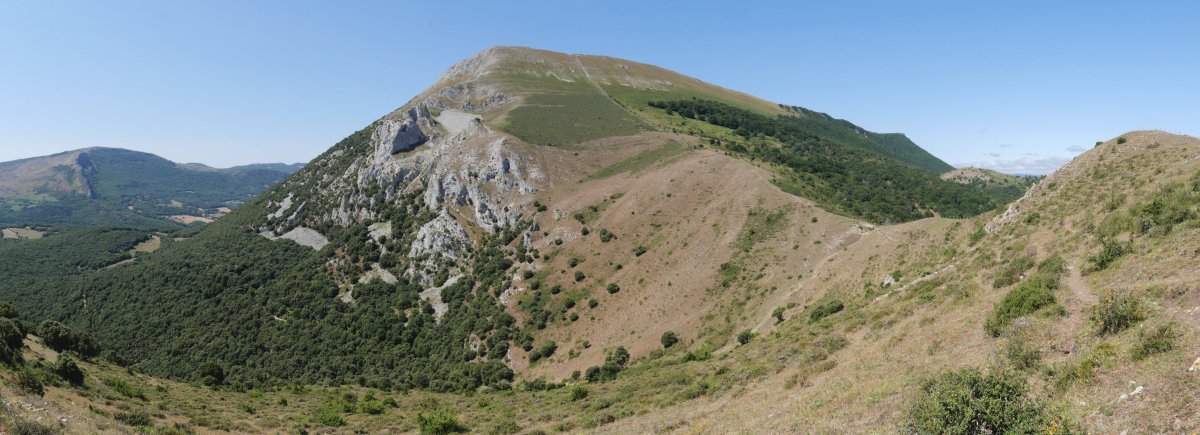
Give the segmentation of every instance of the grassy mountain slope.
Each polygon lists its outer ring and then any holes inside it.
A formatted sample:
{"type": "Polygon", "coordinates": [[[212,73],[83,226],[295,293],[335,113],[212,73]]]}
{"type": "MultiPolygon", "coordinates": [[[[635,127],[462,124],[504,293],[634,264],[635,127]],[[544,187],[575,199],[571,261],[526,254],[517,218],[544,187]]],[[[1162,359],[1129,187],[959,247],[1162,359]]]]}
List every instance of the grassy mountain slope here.
{"type": "MultiPolygon", "coordinates": [[[[205,359],[227,366],[232,380],[254,384],[296,381],[364,382],[460,391],[507,380],[511,369],[550,374],[597,365],[611,348],[623,346],[641,356],[671,324],[641,329],[605,311],[628,313],[636,294],[662,290],[700,295],[679,318],[677,333],[715,348],[727,343],[747,317],[782,284],[742,283],[737,293],[719,291],[750,274],[751,258],[771,258],[746,251],[763,238],[752,233],[785,227],[793,233],[788,256],[811,256],[866,229],[770,186],[781,170],[778,162],[757,165],[721,152],[740,146],[789,144],[798,134],[738,139],[722,125],[698,126],[695,135],[649,131],[667,126],[649,105],[634,110],[609,97],[603,86],[662,86],[764,113],[785,114],[782,108],[649,66],[521,49],[501,48],[487,51],[452,68],[429,90],[402,108],[345,139],[292,176],[196,236],[123,268],[85,273],[44,288],[21,289],[21,308],[37,319],[54,318],[92,329],[109,348],[153,374],[188,379],[205,359]],[[655,271],[686,258],[692,247],[674,244],[712,231],[718,236],[715,254],[690,267],[701,272],[672,279],[655,271]],[[568,361],[533,351],[562,345],[564,357],[568,340],[594,342],[568,361]],[[557,144],[525,144],[521,131],[576,135],[557,144]],[[550,108],[570,118],[534,126],[550,114],[521,114],[550,108]],[[740,199],[715,208],[703,193],[722,192],[712,199],[740,199]],[[648,197],[647,185],[682,186],[648,197]],[[584,336],[582,318],[606,336],[584,336]],[[667,220],[661,213],[664,200],[680,215],[667,220]],[[673,221],[700,214],[711,217],[681,225],[673,221]],[[730,138],[714,150],[706,149],[713,137],[730,138]],[[616,239],[595,242],[606,231],[616,239]]],[[[953,198],[966,189],[901,162],[844,144],[816,140],[834,155],[867,153],[888,169],[923,174],[916,179],[956,189],[945,196],[953,198]]],[[[143,155],[125,157],[91,156],[97,167],[143,168],[142,172],[167,173],[175,166],[143,155]]],[[[99,198],[116,195],[139,182],[110,169],[92,189],[99,198]]],[[[837,211],[837,203],[870,203],[829,180],[819,203],[837,211]]],[[[901,220],[923,215],[924,204],[903,204],[879,216],[901,220]]],[[[143,187],[148,199],[174,191],[178,181],[143,187]]],[[[189,177],[208,177],[212,171],[191,171],[189,177]]],[[[899,181],[893,189],[917,188],[899,181]]]]}
{"type": "Polygon", "coordinates": [[[91,148],[0,164],[0,224],[9,225],[37,224],[57,224],[177,228],[182,223],[210,220],[249,199],[297,169],[291,165],[253,165],[224,169],[218,169],[194,165],[180,165],[150,154],[120,149],[91,148]]]}
{"type": "MultiPolygon", "coordinates": [[[[518,385],[516,393],[482,390],[471,396],[413,391],[405,393],[353,386],[237,391],[228,387],[217,390],[132,374],[106,363],[83,363],[90,388],[49,387],[43,399],[8,386],[3,392],[7,404],[30,403],[54,416],[67,416],[72,433],[127,426],[111,417],[116,412],[148,411],[153,426],[267,432],[286,428],[338,433],[421,430],[431,415],[443,416],[472,431],[543,431],[724,433],[752,427],[764,431],[834,432],[905,431],[915,419],[915,404],[932,396],[922,388],[941,374],[972,368],[1021,380],[1038,432],[1188,432],[1200,427],[1190,397],[1198,379],[1188,369],[1200,348],[1194,333],[1200,324],[1193,309],[1200,301],[1193,285],[1198,273],[1193,256],[1200,227],[1199,140],[1157,132],[1133,132],[1084,154],[1045,180],[1009,209],[962,221],[936,218],[874,229],[832,245],[828,238],[816,251],[789,257],[797,229],[772,230],[773,214],[750,214],[732,246],[749,262],[726,262],[738,267],[773,258],[770,267],[732,274],[724,291],[739,294],[755,281],[768,286],[767,302],[746,304],[747,310],[692,321],[734,318],[755,334],[745,343],[712,344],[684,333],[681,341],[668,349],[646,352],[633,348],[634,360],[614,381],[594,383],[565,381],[569,386],[532,382],[518,385]],[[1010,295],[1036,281],[1041,273],[1056,279],[1052,304],[1012,320],[997,338],[985,326],[1010,295]],[[1108,236],[1127,244],[1128,251],[1095,268],[1108,236]],[[1122,316],[1108,293],[1138,301],[1136,311],[1122,316]],[[128,398],[112,389],[118,379],[144,392],[145,399],[128,398]],[[784,285],[795,277],[777,276],[778,269],[804,277],[796,284],[784,285]],[[1109,192],[1106,201],[1094,201],[1091,191],[1109,192]],[[1125,326],[1109,329],[1115,319],[1127,319],[1125,326]],[[825,310],[836,298],[842,310],[825,310]],[[777,320],[771,307],[784,307],[777,320]]],[[[555,261],[579,254],[585,267],[610,256],[585,254],[655,227],[621,219],[620,201],[666,201],[706,191],[643,192],[644,200],[622,195],[588,222],[594,227],[625,224],[608,243],[586,238],[567,241],[555,261]]],[[[673,153],[664,166],[630,163],[604,165],[611,189],[677,177],[715,163],[723,156],[706,151],[689,158],[673,153]]],[[[614,296],[639,300],[624,307],[661,303],[596,330],[642,319],[687,331],[674,318],[691,311],[680,301],[721,294],[706,292],[663,301],[655,294],[678,292],[677,284],[650,292],[624,285],[614,296]]],[[[556,322],[546,333],[560,342],[560,351],[530,371],[553,380],[571,370],[569,352],[569,329],[556,322]]],[[[547,196],[593,205],[612,197],[608,188],[593,185],[576,196],[565,190],[547,196]]],[[[679,249],[702,238],[677,237],[669,228],[659,244],[635,259],[679,249]]],[[[781,200],[766,190],[749,195],[749,201],[769,210],[781,200]]],[[[26,360],[56,359],[31,338],[26,360]]],[[[33,407],[9,407],[13,419],[34,419],[33,407]]],[[[698,215],[699,227],[724,227],[728,222],[698,215]]],[[[601,300],[600,310],[620,310],[616,298],[601,300]]],[[[569,229],[556,236],[572,233],[580,224],[568,216],[569,229]]],[[[635,268],[646,259],[621,261],[635,268]]],[[[686,220],[666,227],[687,228],[686,220]]]]}
{"type": "Polygon", "coordinates": [[[953,170],[940,174],[942,179],[970,186],[976,189],[988,192],[992,195],[1010,201],[1020,198],[1035,183],[1043,177],[1039,176],[1017,175],[1006,174],[991,170],[979,168],[967,167],[953,170]]]}
{"type": "Polygon", "coordinates": [[[154,425],[221,416],[239,431],[324,428],[320,406],[350,421],[329,430],[416,428],[420,413],[453,412],[481,432],[510,420],[521,428],[565,431],[587,429],[632,432],[703,429],[726,431],[752,424],[783,431],[825,414],[827,430],[896,427],[917,384],[943,367],[984,362],[985,353],[961,359],[955,353],[994,347],[982,324],[1001,291],[986,291],[1007,261],[973,254],[1009,245],[977,230],[987,220],[918,219],[929,215],[970,216],[1002,203],[970,187],[939,179],[935,172],[810,128],[802,117],[784,108],[644,65],[604,58],[497,47],[454,66],[433,87],[396,111],[354,133],[279,184],[188,239],[139,258],[134,264],[1,291],[32,320],[52,318],[93,332],[116,359],[128,362],[141,381],[168,390],[130,407],[168,406],[154,425]],[[347,391],[396,396],[386,391],[415,389],[400,407],[374,415],[330,400],[337,390],[278,395],[283,385],[314,384],[361,385],[347,391]],[[954,329],[943,331],[948,351],[895,377],[857,372],[858,367],[920,362],[888,355],[899,347],[908,356],[929,352],[931,337],[906,332],[935,324],[941,312],[954,329]],[[194,398],[201,403],[232,397],[264,411],[232,415],[233,408],[186,405],[173,401],[193,390],[177,382],[198,381],[209,362],[224,369],[228,389],[194,398]],[[732,126],[651,107],[649,101],[718,102],[756,123],[732,126]],[[780,386],[796,390],[767,407],[795,417],[783,421],[754,410],[726,418],[739,404],[766,401],[780,386]],[[882,284],[886,276],[912,287],[896,295],[882,284]],[[860,156],[880,171],[861,172],[846,162],[860,156]],[[903,223],[878,227],[851,216],[903,223]],[[710,414],[717,425],[700,426],[710,414]]]}

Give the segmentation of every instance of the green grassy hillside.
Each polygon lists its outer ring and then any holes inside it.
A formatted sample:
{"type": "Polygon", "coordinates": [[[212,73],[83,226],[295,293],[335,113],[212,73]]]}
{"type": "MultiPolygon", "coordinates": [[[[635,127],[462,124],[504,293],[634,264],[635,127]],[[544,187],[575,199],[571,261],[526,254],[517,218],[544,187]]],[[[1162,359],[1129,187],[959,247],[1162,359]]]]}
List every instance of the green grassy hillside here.
{"type": "Polygon", "coordinates": [[[8,189],[0,188],[0,225],[51,224],[102,226],[128,226],[150,228],[178,228],[185,222],[198,220],[193,218],[168,219],[172,216],[188,216],[208,219],[223,214],[223,208],[233,208],[248,200],[294,171],[296,167],[288,165],[254,165],[225,169],[217,169],[192,165],[180,165],[151,154],[113,148],[94,148],[59,155],[0,164],[0,175],[8,189]],[[48,171],[39,172],[29,168],[39,164],[38,159],[62,159],[48,171]]]}

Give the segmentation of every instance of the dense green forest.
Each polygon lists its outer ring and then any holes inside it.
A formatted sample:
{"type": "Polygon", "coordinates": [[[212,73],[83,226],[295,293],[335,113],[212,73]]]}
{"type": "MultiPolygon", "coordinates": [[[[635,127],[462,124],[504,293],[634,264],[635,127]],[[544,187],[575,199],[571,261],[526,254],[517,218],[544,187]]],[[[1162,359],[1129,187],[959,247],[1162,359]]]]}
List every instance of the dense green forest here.
{"type": "Polygon", "coordinates": [[[30,283],[42,278],[73,275],[107,266],[132,257],[130,251],[134,246],[150,237],[148,231],[132,229],[111,229],[70,228],[53,230],[45,238],[24,240],[0,239],[0,273],[0,285],[9,288],[30,283]]]}
{"type": "Polygon", "coordinates": [[[780,104],[780,107],[791,114],[786,120],[789,125],[831,141],[881,154],[912,165],[938,173],[953,169],[952,166],[939,159],[914,143],[904,135],[899,133],[876,133],[868,131],[846,120],[834,118],[827,114],[800,107],[780,104]]]}
{"type": "Polygon", "coordinates": [[[1012,199],[993,195],[972,187],[941,180],[936,172],[906,163],[881,153],[850,145],[836,138],[822,135],[825,130],[812,128],[811,117],[784,115],[770,117],[714,101],[693,99],[689,100],[649,102],[650,106],[688,118],[731,129],[741,139],[733,141],[712,138],[713,143],[737,154],[778,165],[786,169],[774,182],[786,191],[818,202],[831,211],[843,213],[877,223],[898,223],[931,216],[936,213],[944,217],[957,218],[969,217],[995,208],[1012,199]]]}
{"type": "MultiPolygon", "coordinates": [[[[358,383],[381,387],[413,387],[444,391],[468,391],[484,384],[506,389],[514,374],[502,361],[511,342],[520,329],[496,299],[508,285],[508,271],[513,264],[517,229],[507,228],[485,238],[472,253],[469,270],[440,294],[449,309],[439,320],[429,302],[418,299],[421,288],[403,277],[394,285],[377,280],[353,287],[354,303],[337,301],[341,286],[328,269],[328,258],[344,254],[358,269],[379,257],[365,225],[323,227],[333,242],[321,252],[284,240],[270,241],[249,227],[267,213],[259,199],[201,230],[197,235],[158,252],[141,256],[137,263],[118,268],[89,271],[47,279],[0,283],[0,299],[13,300],[31,321],[60,320],[74,328],[93,332],[115,361],[125,361],[154,375],[196,380],[199,367],[210,362],[222,367],[230,383],[256,385],[295,382],[358,383]]],[[[430,216],[415,193],[390,204],[387,215],[400,235],[409,235],[430,216]]],[[[36,250],[39,254],[22,256],[8,264],[17,270],[29,266],[54,250],[36,250]]],[[[410,236],[383,242],[398,252],[406,252],[410,236]]],[[[89,260],[94,266],[120,257],[89,260]]]]}

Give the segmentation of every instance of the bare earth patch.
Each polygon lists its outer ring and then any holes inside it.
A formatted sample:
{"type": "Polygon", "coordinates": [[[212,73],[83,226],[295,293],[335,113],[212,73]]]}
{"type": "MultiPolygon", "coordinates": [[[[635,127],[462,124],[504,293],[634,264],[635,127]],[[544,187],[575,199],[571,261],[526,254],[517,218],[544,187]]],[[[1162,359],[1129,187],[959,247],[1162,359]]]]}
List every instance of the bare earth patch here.
{"type": "Polygon", "coordinates": [[[0,231],[4,239],[38,239],[43,237],[44,233],[40,231],[27,228],[6,228],[0,231]]]}
{"type": "Polygon", "coordinates": [[[168,217],[170,220],[181,223],[187,225],[198,222],[207,223],[213,222],[213,219],[205,217],[189,215],[173,215],[168,217]]]}

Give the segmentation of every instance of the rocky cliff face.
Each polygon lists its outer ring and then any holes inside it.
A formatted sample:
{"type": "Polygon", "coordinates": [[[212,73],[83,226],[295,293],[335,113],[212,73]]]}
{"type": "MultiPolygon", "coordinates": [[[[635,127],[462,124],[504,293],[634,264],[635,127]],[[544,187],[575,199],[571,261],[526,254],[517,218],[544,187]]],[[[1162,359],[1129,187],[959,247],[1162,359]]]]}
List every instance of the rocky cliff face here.
{"type": "MultiPolygon", "coordinates": [[[[285,196],[267,203],[273,212],[266,216],[257,230],[272,237],[288,234],[301,227],[309,231],[362,225],[391,227],[388,221],[395,209],[420,209],[426,218],[411,234],[396,233],[394,239],[406,241],[406,246],[391,245],[372,231],[373,246],[383,257],[391,253],[404,258],[390,271],[428,288],[442,284],[434,278],[461,271],[474,243],[466,227],[476,227],[485,234],[516,225],[532,199],[532,194],[549,186],[536,153],[528,153],[527,145],[491,127],[480,113],[518,100],[499,92],[494,85],[477,81],[487,66],[495,63],[494,53],[484,52],[451,68],[436,85],[401,108],[372,123],[360,134],[367,138],[357,147],[338,147],[315,160],[311,166],[325,170],[301,173],[281,185],[285,196]]],[[[347,260],[334,254],[330,267],[345,270],[347,260]]],[[[346,286],[361,280],[346,276],[346,286]]],[[[366,274],[380,266],[361,267],[366,274]]]]}

